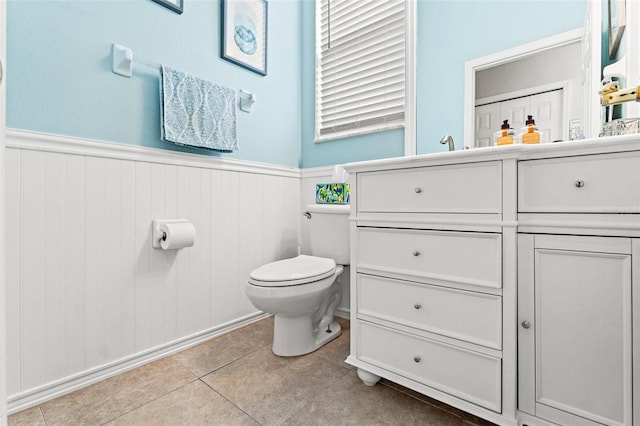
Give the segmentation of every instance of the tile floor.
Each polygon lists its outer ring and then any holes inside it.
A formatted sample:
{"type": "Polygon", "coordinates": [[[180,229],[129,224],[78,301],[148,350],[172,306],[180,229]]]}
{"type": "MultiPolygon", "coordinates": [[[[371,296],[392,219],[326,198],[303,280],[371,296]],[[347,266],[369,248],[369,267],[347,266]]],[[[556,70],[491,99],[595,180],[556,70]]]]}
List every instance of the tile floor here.
{"type": "Polygon", "coordinates": [[[344,331],[341,336],[318,351],[303,357],[283,358],[273,355],[270,348],[272,336],[273,318],[267,318],[194,347],[16,414],[9,417],[9,425],[285,425],[436,425],[485,426],[489,423],[387,381],[370,388],[362,384],[353,368],[343,362],[349,352],[349,321],[339,319],[344,331]]]}

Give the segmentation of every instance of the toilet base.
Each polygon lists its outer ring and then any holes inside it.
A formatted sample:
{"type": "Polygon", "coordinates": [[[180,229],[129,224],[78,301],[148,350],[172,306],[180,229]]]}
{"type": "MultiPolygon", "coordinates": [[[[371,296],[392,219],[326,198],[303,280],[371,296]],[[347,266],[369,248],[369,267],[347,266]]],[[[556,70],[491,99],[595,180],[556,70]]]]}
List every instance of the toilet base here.
{"type": "Polygon", "coordinates": [[[333,340],[341,335],[341,326],[335,321],[333,321],[328,329],[326,328],[317,331],[316,336],[316,349],[318,349],[327,343],[333,340]],[[330,328],[330,332],[326,331],[330,328]]]}
{"type": "Polygon", "coordinates": [[[329,328],[331,332],[327,332],[327,328],[319,329],[314,332],[312,321],[310,316],[295,317],[284,317],[276,314],[274,320],[274,337],[272,349],[274,354],[285,357],[302,355],[310,353],[318,349],[327,343],[338,337],[341,333],[341,326],[335,321],[332,322],[329,328]]]}

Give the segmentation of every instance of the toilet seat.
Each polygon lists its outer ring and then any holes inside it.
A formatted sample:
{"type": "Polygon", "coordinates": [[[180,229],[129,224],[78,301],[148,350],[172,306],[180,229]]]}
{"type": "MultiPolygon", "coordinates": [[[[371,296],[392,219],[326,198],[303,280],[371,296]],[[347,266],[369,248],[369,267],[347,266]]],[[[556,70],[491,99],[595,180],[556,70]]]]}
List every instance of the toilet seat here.
{"type": "Polygon", "coordinates": [[[334,274],[336,269],[335,261],[332,259],[313,256],[299,255],[298,257],[273,262],[262,266],[252,271],[249,278],[249,283],[256,286],[265,287],[287,287],[310,283],[326,278],[334,274]]]}

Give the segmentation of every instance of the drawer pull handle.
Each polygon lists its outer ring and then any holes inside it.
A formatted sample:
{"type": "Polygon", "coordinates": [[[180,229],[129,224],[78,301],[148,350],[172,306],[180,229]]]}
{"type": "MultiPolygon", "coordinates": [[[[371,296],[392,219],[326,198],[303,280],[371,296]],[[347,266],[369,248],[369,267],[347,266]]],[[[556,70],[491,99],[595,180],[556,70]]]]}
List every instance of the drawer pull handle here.
{"type": "Polygon", "coordinates": [[[421,357],[419,356],[414,356],[414,358],[413,358],[416,363],[419,363],[421,361],[421,357]]]}
{"type": "Polygon", "coordinates": [[[578,180],[575,182],[575,186],[578,188],[580,188],[584,187],[585,184],[583,180],[578,180]]]}
{"type": "Polygon", "coordinates": [[[422,188],[420,187],[415,187],[415,193],[419,194],[422,193],[422,188]]]}
{"type": "Polygon", "coordinates": [[[525,329],[529,329],[530,327],[531,326],[529,321],[525,320],[523,322],[522,320],[521,326],[525,329]]]}
{"type": "Polygon", "coordinates": [[[421,253],[417,250],[414,250],[413,252],[413,256],[416,257],[420,256],[421,253]]]}
{"type": "Polygon", "coordinates": [[[420,303],[416,303],[415,305],[414,303],[414,308],[417,310],[421,309],[422,305],[420,303]]]}

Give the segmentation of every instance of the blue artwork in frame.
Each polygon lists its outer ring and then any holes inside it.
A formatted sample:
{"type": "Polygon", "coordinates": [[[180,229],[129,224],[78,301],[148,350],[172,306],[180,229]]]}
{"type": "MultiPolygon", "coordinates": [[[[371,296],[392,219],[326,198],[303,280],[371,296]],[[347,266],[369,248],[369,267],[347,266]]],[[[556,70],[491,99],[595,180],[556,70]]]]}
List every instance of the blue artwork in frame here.
{"type": "Polygon", "coordinates": [[[152,0],[157,3],[162,5],[167,8],[170,9],[179,14],[183,14],[183,0],[152,0]]]}
{"type": "Polygon", "coordinates": [[[263,76],[267,74],[267,0],[222,0],[222,43],[221,54],[222,58],[263,76]]]}

